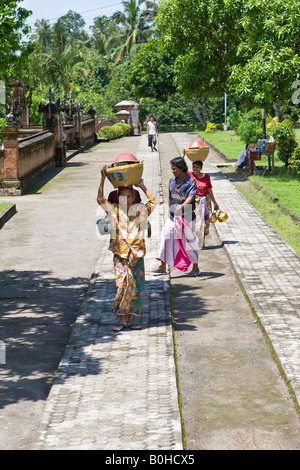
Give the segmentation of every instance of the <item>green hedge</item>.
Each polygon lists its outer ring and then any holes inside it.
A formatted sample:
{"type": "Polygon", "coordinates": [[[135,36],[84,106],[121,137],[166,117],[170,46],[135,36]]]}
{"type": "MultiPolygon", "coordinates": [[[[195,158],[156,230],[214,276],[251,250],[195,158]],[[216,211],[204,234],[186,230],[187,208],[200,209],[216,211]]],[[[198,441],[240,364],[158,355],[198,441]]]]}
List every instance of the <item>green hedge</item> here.
{"type": "Polygon", "coordinates": [[[106,138],[109,140],[113,140],[121,137],[130,135],[131,133],[131,126],[127,124],[119,123],[118,123],[111,126],[105,126],[101,128],[97,135],[99,137],[106,138]]]}

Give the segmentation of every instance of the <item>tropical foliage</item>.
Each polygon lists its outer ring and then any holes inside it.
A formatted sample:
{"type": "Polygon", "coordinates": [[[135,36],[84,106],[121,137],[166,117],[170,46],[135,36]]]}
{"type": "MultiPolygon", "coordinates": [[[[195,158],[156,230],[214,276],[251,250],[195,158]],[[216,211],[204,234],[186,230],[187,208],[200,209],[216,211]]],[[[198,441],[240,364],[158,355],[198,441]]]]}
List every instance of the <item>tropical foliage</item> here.
{"type": "Polygon", "coordinates": [[[31,13],[25,9],[18,6],[20,2],[19,0],[1,0],[0,7],[0,79],[2,80],[6,78],[7,73],[13,74],[19,57],[15,54],[19,51],[25,51],[28,45],[22,38],[22,36],[28,34],[29,28],[26,24],[26,20],[31,13]]]}
{"type": "Polygon", "coordinates": [[[52,24],[49,19],[42,18],[37,21],[26,41],[23,39],[29,28],[25,25],[29,12],[17,6],[21,1],[4,1],[0,3],[0,51],[1,73],[7,82],[12,76],[18,76],[31,86],[35,101],[47,99],[50,86],[55,88],[55,97],[67,100],[71,91],[75,93],[76,100],[84,103],[84,111],[93,103],[100,118],[112,119],[116,102],[128,99],[138,101],[141,106],[140,113],[142,123],[149,113],[154,112],[161,125],[170,127],[177,124],[190,126],[197,125],[205,130],[209,122],[216,125],[217,130],[224,122],[224,95],[226,91],[229,127],[237,125],[246,138],[260,133],[261,118],[246,117],[247,111],[264,106],[271,117],[277,116],[281,120],[287,117],[294,123],[299,120],[299,106],[290,100],[295,92],[294,85],[299,78],[299,31],[300,23],[299,2],[295,0],[213,0],[155,0],[123,0],[122,9],[109,16],[97,16],[88,32],[83,16],[71,10],[52,24]]]}

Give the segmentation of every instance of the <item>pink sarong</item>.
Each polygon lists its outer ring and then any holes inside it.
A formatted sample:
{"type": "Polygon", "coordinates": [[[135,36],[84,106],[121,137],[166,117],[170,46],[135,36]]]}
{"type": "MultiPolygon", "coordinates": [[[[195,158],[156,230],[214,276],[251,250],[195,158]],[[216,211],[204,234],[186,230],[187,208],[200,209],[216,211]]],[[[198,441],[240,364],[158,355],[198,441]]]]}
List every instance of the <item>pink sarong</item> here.
{"type": "Polygon", "coordinates": [[[175,216],[173,221],[168,219],[163,229],[160,251],[159,260],[164,262],[170,266],[174,267],[182,272],[186,272],[191,264],[198,264],[199,249],[194,232],[187,221],[182,216],[175,216]]]}

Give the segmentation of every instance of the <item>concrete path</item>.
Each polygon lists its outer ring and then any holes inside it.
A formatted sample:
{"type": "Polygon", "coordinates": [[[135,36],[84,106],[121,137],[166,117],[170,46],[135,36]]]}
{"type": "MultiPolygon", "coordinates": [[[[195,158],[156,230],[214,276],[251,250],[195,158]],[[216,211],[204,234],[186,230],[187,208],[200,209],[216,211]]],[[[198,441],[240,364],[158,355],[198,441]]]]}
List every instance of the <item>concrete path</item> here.
{"type": "Polygon", "coordinates": [[[299,449],[300,426],[295,408],[268,349],[235,277],[236,270],[280,361],[297,399],[299,399],[299,367],[297,354],[299,343],[299,320],[295,298],[299,293],[299,258],[287,244],[282,241],[215,166],[216,157],[212,152],[205,168],[212,176],[215,194],[221,206],[231,216],[227,223],[214,226],[210,238],[211,248],[200,253],[200,265],[204,277],[191,280],[171,270],[171,305],[169,277],[152,275],[160,241],[160,231],[167,213],[167,191],[170,174],[169,160],[195,138],[188,134],[160,135],[160,155],[148,151],[145,136],[103,144],[72,159],[66,167],[36,193],[16,199],[19,212],[1,231],[1,320],[0,339],[7,343],[7,365],[1,369],[0,427],[1,449],[28,449],[155,450],[182,449],[185,437],[187,449],[299,449]],[[96,197],[100,168],[126,149],[145,162],[144,180],[161,203],[151,217],[153,236],[147,241],[146,272],[146,301],[141,332],[123,331],[120,335],[112,332],[111,305],[115,290],[111,253],[107,249],[108,239],[96,237],[95,224],[98,215],[96,197]],[[170,307],[173,311],[182,408],[185,427],[181,428],[170,307]],[[288,276],[294,284],[294,297],[289,289],[278,290],[285,285],[284,272],[276,273],[278,258],[280,266],[289,265],[288,276]],[[286,291],[288,296],[283,309],[278,297],[286,291]],[[264,248],[255,241],[263,235],[264,248]],[[292,264],[298,277],[291,277],[292,264]],[[271,254],[264,261],[263,256],[268,249],[271,254]],[[262,275],[262,266],[270,271],[262,275]],[[251,235],[249,231],[249,214],[251,219],[251,235]],[[284,328],[281,323],[284,311],[284,328]]]}
{"type": "MultiPolygon", "coordinates": [[[[180,392],[186,444],[187,449],[226,450],[264,450],[300,449],[300,422],[293,400],[269,349],[270,342],[259,322],[253,313],[241,289],[241,284],[226,248],[234,243],[234,238],[221,239],[217,231],[222,224],[211,225],[206,249],[199,252],[199,264],[202,274],[201,278],[192,279],[173,269],[171,271],[171,290],[180,392]]],[[[163,191],[166,201],[168,196],[168,181],[170,177],[170,158],[180,155],[182,147],[186,147],[192,140],[198,140],[197,134],[162,134],[160,138],[160,151],[162,171],[163,191]]],[[[211,174],[215,193],[220,206],[223,207],[223,194],[218,193],[219,180],[224,182],[224,177],[215,165],[223,163],[217,153],[210,151],[209,157],[204,166],[204,171],[211,174]]],[[[239,197],[233,187],[228,191],[235,197],[239,197]]]]}
{"type": "MultiPolygon", "coordinates": [[[[300,405],[300,257],[273,229],[220,171],[216,171],[215,165],[207,162],[205,168],[211,174],[216,200],[220,201],[221,209],[229,214],[229,220],[225,223],[216,223],[216,230],[229,256],[246,293],[271,342],[274,351],[286,375],[287,381],[290,385],[295,395],[296,400],[300,405]]],[[[191,141],[191,137],[177,134],[173,136],[179,149],[191,141]]]]}
{"type": "MultiPolygon", "coordinates": [[[[157,278],[150,272],[155,266],[155,258],[159,248],[161,228],[164,222],[160,204],[150,219],[153,233],[151,239],[147,240],[145,306],[141,332],[127,331],[117,334],[112,331],[112,322],[111,308],[115,293],[115,284],[112,260],[112,254],[107,250],[108,238],[100,239],[101,252],[94,274],[63,358],[59,366],[57,374],[45,407],[42,420],[33,449],[81,449],[98,450],[121,449],[125,450],[140,449],[182,449],[181,426],[176,379],[168,277],[157,278]]],[[[144,178],[145,183],[151,190],[159,202],[161,198],[159,157],[157,153],[149,154],[146,137],[142,137],[135,156],[145,164],[144,178]]],[[[107,181],[106,192],[112,189],[107,181]]]]}

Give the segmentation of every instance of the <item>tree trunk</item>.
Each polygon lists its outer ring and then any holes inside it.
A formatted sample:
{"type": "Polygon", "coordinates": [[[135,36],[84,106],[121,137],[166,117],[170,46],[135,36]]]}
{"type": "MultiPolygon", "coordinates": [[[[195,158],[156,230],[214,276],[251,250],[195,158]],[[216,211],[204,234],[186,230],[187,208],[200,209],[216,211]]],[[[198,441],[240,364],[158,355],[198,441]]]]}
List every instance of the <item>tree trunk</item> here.
{"type": "Polygon", "coordinates": [[[201,106],[201,109],[199,109],[198,100],[194,99],[192,99],[191,102],[194,111],[200,123],[205,130],[206,128],[207,122],[206,118],[206,114],[205,109],[206,102],[205,98],[201,106]]]}
{"type": "Polygon", "coordinates": [[[281,104],[282,104],[280,100],[278,103],[273,104],[273,106],[275,113],[276,119],[277,117],[279,122],[280,120],[280,112],[281,104]]]}

